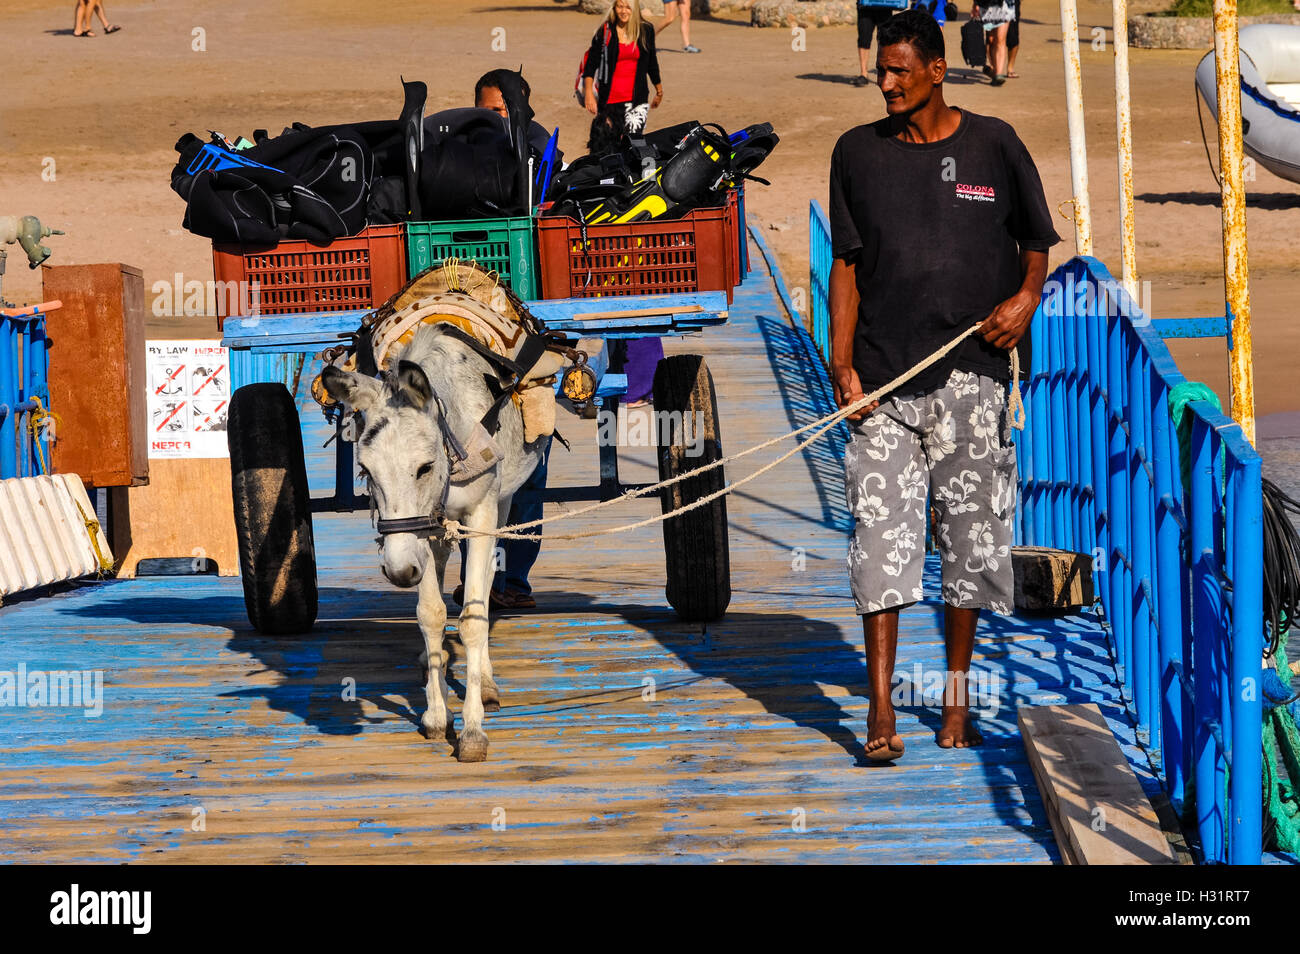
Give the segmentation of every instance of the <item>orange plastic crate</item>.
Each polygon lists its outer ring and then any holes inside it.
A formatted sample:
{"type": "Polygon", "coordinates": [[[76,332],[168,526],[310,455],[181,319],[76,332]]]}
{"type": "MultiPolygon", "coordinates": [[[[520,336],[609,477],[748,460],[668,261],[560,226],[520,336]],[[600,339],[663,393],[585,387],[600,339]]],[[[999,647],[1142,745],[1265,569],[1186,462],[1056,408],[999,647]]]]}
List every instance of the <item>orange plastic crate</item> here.
{"type": "Polygon", "coordinates": [[[275,246],[251,248],[237,245],[213,244],[214,277],[220,282],[245,282],[258,284],[260,300],[259,314],[268,315],[340,311],[375,308],[401,289],[406,280],[404,228],[401,223],[370,227],[355,236],[337,239],[324,247],[299,240],[281,242],[275,246]]]}
{"type": "Polygon", "coordinates": [[[541,216],[537,220],[543,299],[660,294],[725,290],[730,303],[739,275],[737,197],[731,192],[722,208],[697,209],[676,220],[653,220],[631,224],[588,226],[585,248],[580,223],[565,216],[541,216]]]}

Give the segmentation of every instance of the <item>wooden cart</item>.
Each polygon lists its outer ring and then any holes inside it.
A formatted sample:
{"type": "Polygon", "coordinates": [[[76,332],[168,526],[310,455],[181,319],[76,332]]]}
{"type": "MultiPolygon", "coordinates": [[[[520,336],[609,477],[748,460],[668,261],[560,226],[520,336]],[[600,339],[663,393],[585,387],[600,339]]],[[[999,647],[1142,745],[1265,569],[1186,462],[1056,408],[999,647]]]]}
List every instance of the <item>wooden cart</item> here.
{"type": "MultiPolygon", "coordinates": [[[[310,497],[297,405],[282,382],[255,382],[239,387],[232,396],[228,427],[235,513],[246,606],[253,626],[264,634],[308,632],[316,618],[316,572],[311,513],[369,511],[369,497],[356,492],[352,435],[339,408],[325,412],[336,428],[335,487],[332,497],[310,497]]],[[[610,362],[594,396],[606,412],[616,413],[627,384],[622,365],[627,339],[690,334],[727,321],[727,294],[720,291],[688,294],[562,299],[527,302],[528,308],[547,328],[573,338],[601,338],[609,342],[610,362]]],[[[724,497],[663,523],[667,577],[666,598],[683,620],[706,621],[722,617],[730,600],[730,568],[726,503],[724,497]]],[[[683,433],[677,428],[673,443],[659,447],[658,462],[662,480],[722,458],[720,424],[712,377],[702,355],[685,354],[663,358],[655,375],[655,411],[676,412],[702,424],[702,453],[688,457],[683,433]]],[[[365,310],[225,319],[223,345],[257,354],[313,354],[344,342],[359,328],[365,310]]],[[[599,442],[599,484],[583,487],[546,488],[539,496],[546,502],[608,500],[645,485],[626,484],[620,479],[616,444],[599,442]]],[[[725,486],[721,467],[660,490],[662,511],[673,511],[725,486]]]]}

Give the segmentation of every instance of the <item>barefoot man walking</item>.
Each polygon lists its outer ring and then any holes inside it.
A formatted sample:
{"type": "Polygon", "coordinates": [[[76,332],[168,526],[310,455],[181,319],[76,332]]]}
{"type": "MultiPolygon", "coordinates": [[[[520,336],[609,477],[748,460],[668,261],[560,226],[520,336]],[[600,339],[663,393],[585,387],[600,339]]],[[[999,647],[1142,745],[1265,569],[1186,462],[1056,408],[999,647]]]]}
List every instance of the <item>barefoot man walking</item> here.
{"type": "Polygon", "coordinates": [[[947,669],[939,746],[964,747],[982,741],[970,720],[966,681],[980,609],[1010,614],[1013,590],[1010,550],[1015,507],[1016,463],[1007,406],[1011,348],[1018,347],[1022,368],[1029,369],[1028,329],[1045,281],[1049,248],[1060,240],[1052,225],[1039,175],[1026,149],[1007,122],[946,105],[942,89],[946,68],[943,35],[932,16],[916,10],[894,16],[879,27],[877,77],[888,116],[844,133],[833,152],[830,175],[832,369],[838,403],[842,408],[888,382],[977,322],[983,327],[935,365],[853,417],[845,459],[847,501],[856,522],[848,557],[852,593],[863,621],[871,699],[867,753],[875,761],[890,761],[904,754],[890,697],[900,608],[921,600],[927,496],[937,516],[935,538],[941,558],[947,669]]]}

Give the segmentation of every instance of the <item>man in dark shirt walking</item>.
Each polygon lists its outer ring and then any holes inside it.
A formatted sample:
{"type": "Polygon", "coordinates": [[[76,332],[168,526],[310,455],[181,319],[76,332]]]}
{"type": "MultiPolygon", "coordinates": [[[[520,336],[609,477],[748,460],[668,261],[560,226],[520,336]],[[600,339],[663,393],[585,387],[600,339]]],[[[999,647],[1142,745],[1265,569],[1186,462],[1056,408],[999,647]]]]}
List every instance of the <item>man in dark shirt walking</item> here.
{"type": "Polygon", "coordinates": [[[1043,289],[1049,248],[1058,241],[1033,160],[1008,123],[946,105],[942,86],[946,71],[943,35],[932,16],[911,10],[880,24],[876,75],[889,115],[846,132],[835,146],[830,173],[832,369],[838,404],[845,407],[887,383],[978,322],[982,328],[936,364],[851,417],[852,438],[846,449],[846,495],[856,523],[848,558],[853,596],[863,621],[871,694],[867,755],[886,762],[904,754],[890,695],[901,607],[921,600],[927,494],[937,516],[935,538],[941,557],[947,670],[938,745],[959,748],[983,741],[970,721],[967,679],[980,609],[1010,614],[1013,586],[1010,553],[1017,467],[1008,412],[1010,349],[1018,348],[1022,368],[1028,368],[1028,328],[1043,289]]]}

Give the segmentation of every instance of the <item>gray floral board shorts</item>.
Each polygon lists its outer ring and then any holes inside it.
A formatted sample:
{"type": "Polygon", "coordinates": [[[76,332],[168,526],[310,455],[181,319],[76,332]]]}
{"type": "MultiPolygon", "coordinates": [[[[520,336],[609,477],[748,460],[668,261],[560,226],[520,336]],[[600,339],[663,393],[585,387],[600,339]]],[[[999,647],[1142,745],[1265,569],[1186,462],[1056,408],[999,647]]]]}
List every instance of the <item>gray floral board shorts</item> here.
{"type": "Polygon", "coordinates": [[[936,513],[935,543],[941,557],[943,600],[952,606],[987,609],[1008,616],[1013,602],[1013,577],[1010,557],[1017,488],[1015,447],[1011,442],[1007,384],[973,372],[954,370],[944,386],[928,392],[890,399],[853,428],[845,453],[847,503],[856,523],[847,554],[851,586],[859,615],[900,607],[923,599],[922,583],[928,496],[936,513]]]}

